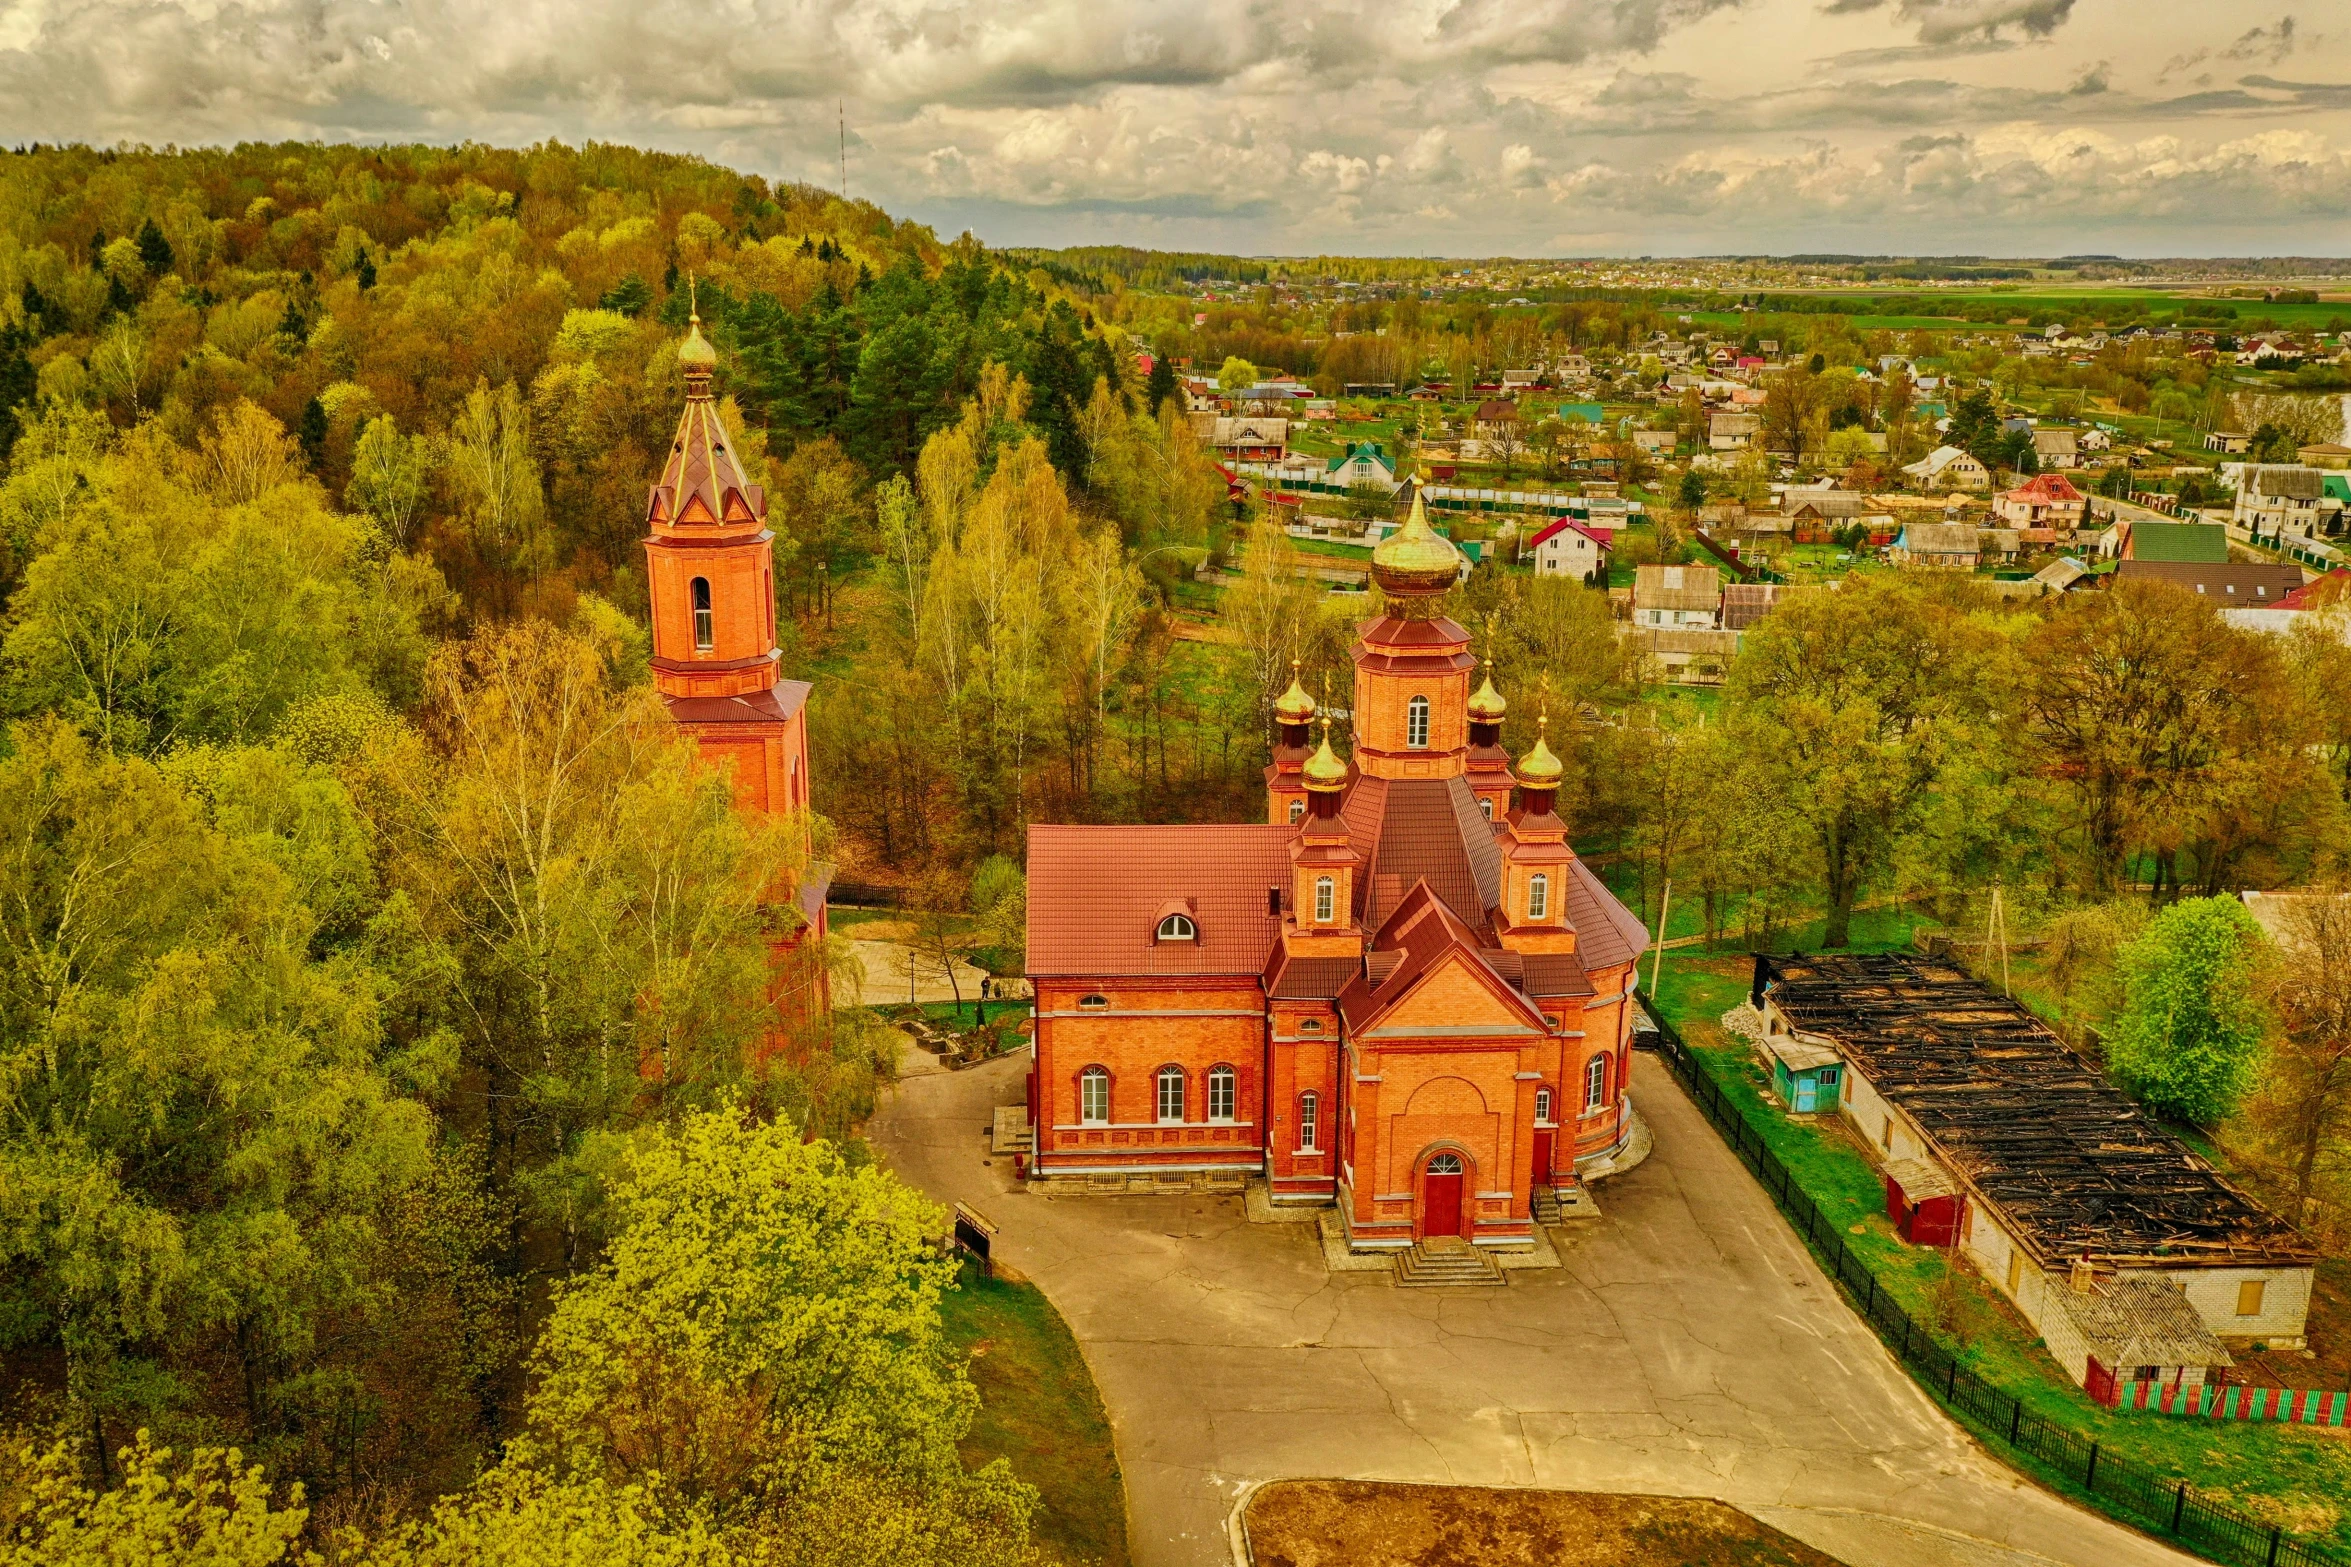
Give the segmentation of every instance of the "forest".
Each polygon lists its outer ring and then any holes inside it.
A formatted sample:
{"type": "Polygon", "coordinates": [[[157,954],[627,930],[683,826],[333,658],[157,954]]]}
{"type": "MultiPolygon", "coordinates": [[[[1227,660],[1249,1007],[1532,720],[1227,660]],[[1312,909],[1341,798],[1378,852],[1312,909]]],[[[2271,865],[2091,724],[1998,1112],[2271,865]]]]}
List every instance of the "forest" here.
{"type": "MultiPolygon", "coordinates": [[[[873,1164],[856,1132],[894,1071],[890,1032],[846,1005],[764,1061],[773,889],[810,851],[935,913],[1002,901],[1031,821],[1254,819],[1271,701],[1292,674],[1343,703],[1362,595],[1324,592],[1282,529],[1245,516],[1140,348],[1344,376],[1639,339],[1656,308],[1579,302],[1530,316],[1398,298],[1316,317],[1275,304],[1193,309],[1124,281],[1187,275],[1183,258],[1002,256],[824,193],[626,147],[34,148],[0,156],[0,933],[0,1509],[9,1561],[127,1560],[203,1542],[224,1560],[537,1561],[563,1543],[654,1562],[1029,1561],[1029,1488],[956,1454],[976,1396],[939,1332],[941,1216],[873,1164]],[[718,347],[722,417],[773,506],[783,673],[811,681],[817,822],[751,826],[676,736],[648,685],[643,506],[684,395],[675,352],[692,315],[718,347]]],[[[1654,919],[1667,881],[1719,942],[1841,941],[1875,908],[1977,924],[1995,888],[2085,976],[2114,970],[2156,907],[2196,892],[2339,882],[2351,762],[2341,644],[2240,633],[2185,596],[2130,589],[2051,605],[1992,599],[1964,581],[1875,576],[1775,611],[1712,704],[1654,691],[1621,647],[1604,593],[1485,565],[1452,604],[1510,697],[1516,747],[1546,714],[1577,846],[1654,919]]],[[[2265,1038],[2288,1067],[2196,1107],[2259,1174],[2324,1218],[2351,1200],[2342,1016],[2286,988],[2265,1038]]],[[[2121,1000],[2087,979],[2074,994],[2092,1047],[2121,1000]]]]}

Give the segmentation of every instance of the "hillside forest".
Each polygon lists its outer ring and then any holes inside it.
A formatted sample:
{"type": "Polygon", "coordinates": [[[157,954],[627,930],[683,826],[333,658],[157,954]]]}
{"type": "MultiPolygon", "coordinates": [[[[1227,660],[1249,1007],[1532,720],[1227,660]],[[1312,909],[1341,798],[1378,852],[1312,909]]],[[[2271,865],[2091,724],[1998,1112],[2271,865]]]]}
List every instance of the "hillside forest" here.
{"type": "MultiPolygon", "coordinates": [[[[941,915],[1008,903],[1028,822],[1256,818],[1270,702],[1293,675],[1343,708],[1359,594],[1325,592],[1284,532],[1234,504],[1165,375],[1137,372],[1161,305],[816,191],[626,147],[31,149],[0,157],[0,1180],[0,1561],[129,1560],[203,1542],[221,1561],[506,1562],[588,1551],[652,1562],[1030,1561],[1033,1493],[1000,1464],[970,1471],[956,1453],[976,1397],[939,1329],[941,1215],[873,1163],[857,1133],[894,1070],[891,1032],[845,1004],[764,1061],[772,903],[809,851],[941,915]],[[723,418],[773,506],[784,674],[814,681],[815,823],[747,824],[648,690],[642,516],[684,393],[675,353],[692,314],[719,349],[723,418]]],[[[1993,600],[1965,581],[1878,574],[1790,604],[1756,629],[1718,702],[1658,693],[1619,647],[1606,594],[1486,562],[1451,606],[1493,658],[1519,748],[1545,713],[1577,845],[1651,918],[1667,885],[1719,943],[1842,942],[1876,910],[1978,925],[1991,895],[2073,957],[2068,1023],[2094,1051],[2125,1000],[2103,981],[2157,908],[2193,893],[2339,882],[2351,777],[2351,657],[2337,641],[2240,633],[2190,597],[2137,586],[2058,603],[1993,600]]],[[[2276,1064],[2178,1098],[2276,1199],[2336,1225],[2351,1199],[2341,1007],[2281,980],[2250,1043],[2276,1064]]],[[[1476,355],[1478,319],[1415,301],[1436,354],[1476,355]]],[[[824,954],[846,1002],[854,963],[824,954]]]]}

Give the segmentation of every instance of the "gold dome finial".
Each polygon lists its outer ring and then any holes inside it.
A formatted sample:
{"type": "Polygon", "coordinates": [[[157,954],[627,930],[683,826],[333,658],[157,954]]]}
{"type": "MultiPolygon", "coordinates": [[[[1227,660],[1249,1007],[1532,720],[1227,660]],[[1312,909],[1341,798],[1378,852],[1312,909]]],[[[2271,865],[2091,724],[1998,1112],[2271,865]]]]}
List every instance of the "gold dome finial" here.
{"type": "Polygon", "coordinates": [[[1347,765],[1333,751],[1330,741],[1331,718],[1325,713],[1322,719],[1322,737],[1320,747],[1304,765],[1303,779],[1306,789],[1320,793],[1335,792],[1344,787],[1347,776],[1347,765]]]}
{"type": "Polygon", "coordinates": [[[1468,715],[1472,722],[1499,724],[1506,717],[1507,702],[1494,686],[1493,679],[1494,659],[1489,655],[1485,661],[1485,678],[1479,689],[1471,698],[1468,705],[1468,715]]]}
{"type": "Polygon", "coordinates": [[[1547,703],[1538,720],[1538,737],[1534,746],[1522,759],[1518,768],[1519,783],[1530,789],[1556,789],[1564,773],[1564,764],[1552,753],[1547,744],[1547,703]]]}
{"type": "Polygon", "coordinates": [[[1458,581],[1461,555],[1452,543],[1436,533],[1427,520],[1422,491],[1417,485],[1405,525],[1373,549],[1372,576],[1388,595],[1407,598],[1428,597],[1449,590],[1458,581]]]}
{"type": "Polygon", "coordinates": [[[1311,722],[1317,711],[1317,705],[1312,697],[1304,691],[1300,682],[1301,660],[1294,658],[1292,662],[1293,676],[1288,688],[1275,702],[1273,711],[1278,721],[1286,725],[1303,725],[1311,722]]]}
{"type": "Polygon", "coordinates": [[[690,302],[689,331],[687,338],[678,351],[678,360],[690,376],[699,371],[706,375],[718,363],[715,349],[701,333],[698,309],[698,285],[695,279],[689,276],[690,302]]]}

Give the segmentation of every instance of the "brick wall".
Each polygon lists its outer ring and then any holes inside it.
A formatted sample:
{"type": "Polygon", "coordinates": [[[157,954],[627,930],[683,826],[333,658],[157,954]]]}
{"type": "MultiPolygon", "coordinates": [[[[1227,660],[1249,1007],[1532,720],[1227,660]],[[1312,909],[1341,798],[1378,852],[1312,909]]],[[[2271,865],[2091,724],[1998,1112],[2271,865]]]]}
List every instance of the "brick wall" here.
{"type": "Polygon", "coordinates": [[[1127,1164],[1256,1168],[1262,1161],[1265,1102],[1265,1026],[1263,994],[1254,981],[1153,979],[1107,980],[1091,987],[1041,982],[1037,994],[1038,1167],[1042,1170],[1127,1164]],[[1094,1064],[1110,1073],[1110,1114],[1107,1126],[1082,1126],[1079,1075],[1094,1064]],[[1171,1064],[1186,1073],[1183,1122],[1163,1125],[1157,1118],[1156,1073],[1171,1064]],[[1208,1121],[1208,1072],[1219,1065],[1232,1067],[1237,1079],[1233,1115],[1229,1124],[1208,1121]],[[1100,1009],[1081,1007],[1083,997],[1099,994],[1110,1004],[1100,1009]]]}

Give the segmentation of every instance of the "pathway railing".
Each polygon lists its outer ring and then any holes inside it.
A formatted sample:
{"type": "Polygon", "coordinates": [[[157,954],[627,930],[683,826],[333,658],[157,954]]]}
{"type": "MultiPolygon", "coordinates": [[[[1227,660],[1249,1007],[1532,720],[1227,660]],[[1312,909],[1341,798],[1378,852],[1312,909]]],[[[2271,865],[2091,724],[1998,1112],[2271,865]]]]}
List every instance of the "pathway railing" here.
{"type": "Polygon", "coordinates": [[[2351,1567],[2351,1558],[2243,1514],[2176,1478],[2102,1450],[2100,1442],[2029,1410],[2019,1399],[1967,1367],[1889,1294],[1865,1260],[1847,1244],[1838,1226],[1791,1174],[1742,1107],[1730,1098],[1645,991],[1635,995],[1657,1032],[1659,1055],[1863,1315],[1923,1389],[1985,1431],[2087,1493],[2111,1514],[2230,1567],[2351,1567]]]}

